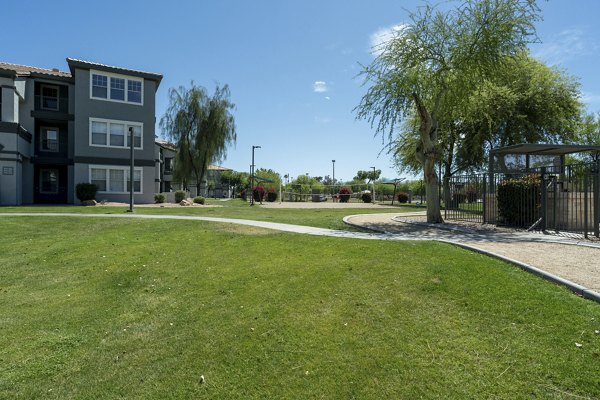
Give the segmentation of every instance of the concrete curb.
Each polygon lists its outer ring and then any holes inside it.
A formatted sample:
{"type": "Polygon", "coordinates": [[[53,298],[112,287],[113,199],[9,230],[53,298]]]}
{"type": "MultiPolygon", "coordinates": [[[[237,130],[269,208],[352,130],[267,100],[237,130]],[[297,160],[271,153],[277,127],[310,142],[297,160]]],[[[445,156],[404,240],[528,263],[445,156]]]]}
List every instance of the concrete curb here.
{"type": "MultiPolygon", "coordinates": [[[[600,303],[600,293],[568,280],[517,260],[486,250],[481,249],[477,247],[455,241],[444,239],[430,239],[463,248],[467,250],[495,258],[516,266],[528,272],[554,283],[564,286],[576,294],[593,301],[600,303]]],[[[356,227],[369,230],[375,232],[388,234],[388,232],[373,228],[366,227],[350,222],[349,219],[355,216],[348,216],[343,218],[344,223],[356,227]]],[[[598,247],[598,246],[575,243],[567,243],[556,241],[557,244],[565,244],[592,247],[598,247]]],[[[433,224],[427,224],[419,223],[422,225],[435,225],[433,224]]],[[[393,218],[391,219],[397,222],[401,222],[393,218]]]]}
{"type": "Polygon", "coordinates": [[[491,257],[496,258],[516,266],[530,273],[552,282],[566,287],[573,292],[583,297],[600,303],[600,293],[550,273],[530,265],[514,259],[500,255],[490,251],[481,249],[471,245],[443,239],[435,239],[438,241],[449,244],[491,257]]]}

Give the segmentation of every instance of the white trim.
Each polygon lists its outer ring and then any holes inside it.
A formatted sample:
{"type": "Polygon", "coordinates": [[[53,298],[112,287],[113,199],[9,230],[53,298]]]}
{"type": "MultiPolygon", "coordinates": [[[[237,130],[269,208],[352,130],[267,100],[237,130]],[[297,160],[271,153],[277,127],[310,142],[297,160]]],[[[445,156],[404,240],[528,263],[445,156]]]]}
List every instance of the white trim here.
{"type": "Polygon", "coordinates": [[[101,147],[105,148],[126,149],[128,150],[127,142],[129,133],[128,128],[131,127],[139,127],[141,132],[140,141],[140,147],[134,147],[135,150],[143,150],[144,138],[144,124],[140,122],[108,119],[90,117],[88,127],[88,141],[90,147],[101,147]],[[107,130],[106,145],[92,143],[92,122],[102,122],[107,124],[107,130]],[[124,146],[118,146],[110,145],[110,124],[120,124],[125,125],[124,140],[124,146]]]}
{"type": "Polygon", "coordinates": [[[101,71],[89,69],[89,93],[90,99],[97,100],[107,101],[111,102],[135,105],[140,106],[144,106],[144,79],[142,78],[133,77],[126,75],[117,74],[101,71]],[[107,98],[95,97],[91,94],[93,94],[92,76],[93,74],[105,76],[107,77],[107,98]],[[124,88],[125,92],[124,94],[125,100],[116,100],[110,98],[111,82],[111,78],[119,78],[125,80],[124,88]],[[135,81],[141,83],[141,102],[134,102],[128,100],[128,81],[135,81]]]}
{"type": "MultiPolygon", "coordinates": [[[[98,191],[98,193],[111,194],[127,194],[130,192],[128,191],[119,192],[115,191],[110,191],[110,170],[116,170],[123,171],[125,179],[124,188],[125,190],[127,187],[127,183],[130,167],[126,166],[102,165],[94,165],[90,164],[88,167],[88,179],[89,183],[92,183],[92,169],[102,169],[106,171],[106,191],[98,191]]],[[[140,191],[135,191],[134,194],[143,194],[143,167],[134,167],[134,175],[135,177],[135,172],[139,171],[140,175],[140,191]]]]}

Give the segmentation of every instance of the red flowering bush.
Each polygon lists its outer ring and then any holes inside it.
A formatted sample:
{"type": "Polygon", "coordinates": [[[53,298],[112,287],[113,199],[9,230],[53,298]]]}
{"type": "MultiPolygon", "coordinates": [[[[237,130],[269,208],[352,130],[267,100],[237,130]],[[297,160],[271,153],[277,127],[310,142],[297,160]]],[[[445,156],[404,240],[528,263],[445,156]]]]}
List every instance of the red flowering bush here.
{"type": "Polygon", "coordinates": [[[347,203],[349,200],[352,193],[352,192],[349,188],[345,187],[343,187],[339,190],[339,194],[340,202],[347,203]]]}
{"type": "Polygon", "coordinates": [[[253,193],[254,201],[262,202],[265,196],[265,188],[262,186],[258,185],[253,188],[253,193]]]}
{"type": "Polygon", "coordinates": [[[407,203],[409,199],[409,195],[408,194],[404,192],[401,192],[397,194],[397,198],[399,203],[407,203]]]}

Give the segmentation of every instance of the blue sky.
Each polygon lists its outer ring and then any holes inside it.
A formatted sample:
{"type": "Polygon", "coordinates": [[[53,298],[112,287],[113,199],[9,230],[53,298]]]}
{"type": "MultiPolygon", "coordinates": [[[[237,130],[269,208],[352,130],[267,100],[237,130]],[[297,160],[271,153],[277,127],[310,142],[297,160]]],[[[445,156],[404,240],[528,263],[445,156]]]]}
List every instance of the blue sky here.
{"type": "MultiPolygon", "coordinates": [[[[361,64],[367,64],[373,59],[370,51],[374,38],[395,26],[407,21],[406,9],[412,10],[422,2],[414,0],[329,0],[276,0],[120,1],[106,0],[102,2],[64,1],[2,0],[2,25],[5,35],[0,51],[0,61],[67,70],[66,57],[161,73],[165,76],[157,93],[157,120],[167,108],[167,89],[194,81],[212,91],[216,83],[229,84],[234,102],[238,136],[237,145],[229,149],[227,160],[220,164],[236,170],[249,171],[252,144],[263,146],[256,151],[256,168],[270,168],[282,174],[321,176],[332,175],[332,159],[336,160],[336,179],[351,179],[357,171],[375,166],[388,178],[398,177],[388,154],[380,153],[384,144],[365,121],[356,121],[353,110],[366,90],[357,76],[361,64]]],[[[547,63],[564,69],[580,80],[584,100],[589,111],[600,112],[600,24],[596,23],[600,12],[600,0],[552,0],[540,2],[544,19],[537,26],[542,43],[530,46],[533,54],[547,63]]]]}

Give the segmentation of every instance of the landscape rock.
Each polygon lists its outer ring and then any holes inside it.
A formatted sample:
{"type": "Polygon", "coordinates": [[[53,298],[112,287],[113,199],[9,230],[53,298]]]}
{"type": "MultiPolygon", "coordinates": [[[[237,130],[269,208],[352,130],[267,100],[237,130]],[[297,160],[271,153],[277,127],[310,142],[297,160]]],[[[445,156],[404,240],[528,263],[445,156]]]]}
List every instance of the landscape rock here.
{"type": "Polygon", "coordinates": [[[82,205],[85,206],[96,206],[97,204],[96,200],[84,200],[83,202],[82,200],[82,205]]]}
{"type": "Polygon", "coordinates": [[[182,206],[189,206],[192,204],[189,201],[184,199],[185,200],[182,200],[179,204],[182,206]]]}

